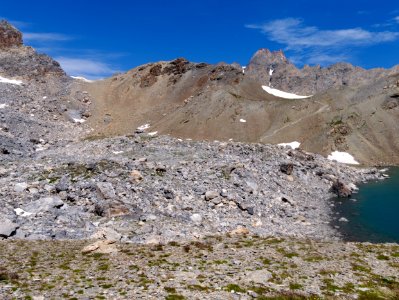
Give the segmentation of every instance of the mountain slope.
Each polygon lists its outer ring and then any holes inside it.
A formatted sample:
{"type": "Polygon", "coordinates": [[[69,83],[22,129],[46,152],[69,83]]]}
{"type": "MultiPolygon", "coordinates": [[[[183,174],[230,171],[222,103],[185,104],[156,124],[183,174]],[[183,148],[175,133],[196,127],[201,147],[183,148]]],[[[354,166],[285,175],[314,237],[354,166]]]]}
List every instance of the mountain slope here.
{"type": "MultiPolygon", "coordinates": [[[[398,149],[399,131],[397,126],[399,117],[398,99],[395,95],[399,90],[397,84],[399,76],[395,68],[391,70],[380,69],[368,71],[354,67],[346,68],[343,72],[344,63],[326,69],[312,68],[323,75],[317,75],[318,80],[314,81],[305,76],[298,82],[295,76],[302,76],[299,70],[289,63],[282,52],[273,53],[267,52],[276,69],[272,74],[271,86],[277,83],[288,91],[305,94],[314,90],[306,90],[312,86],[322,86],[321,91],[306,99],[284,99],[270,94],[262,89],[262,85],[268,85],[258,78],[264,73],[257,73],[250,64],[244,74],[238,66],[223,64],[215,65],[195,64],[182,59],[145,65],[111,78],[83,85],[93,97],[94,101],[90,124],[95,128],[95,134],[102,136],[125,134],[131,134],[141,125],[150,124],[149,131],[172,135],[181,138],[216,140],[231,140],[249,142],[280,143],[298,141],[305,150],[320,153],[326,156],[336,150],[352,153],[362,164],[399,164],[398,149]],[[332,87],[327,88],[334,78],[332,87]],[[348,78],[348,84],[342,83],[348,78]]],[[[264,65],[262,69],[267,70],[267,61],[257,61],[264,65]]]]}

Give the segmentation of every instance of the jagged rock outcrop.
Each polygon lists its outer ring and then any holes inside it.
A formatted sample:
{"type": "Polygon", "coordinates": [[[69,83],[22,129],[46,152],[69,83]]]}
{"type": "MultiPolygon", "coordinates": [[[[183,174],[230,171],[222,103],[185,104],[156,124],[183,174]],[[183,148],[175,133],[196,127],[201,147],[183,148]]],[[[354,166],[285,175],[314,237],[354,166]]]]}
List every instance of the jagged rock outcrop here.
{"type": "Polygon", "coordinates": [[[6,21],[2,20],[1,22],[0,20],[0,49],[14,47],[18,47],[23,45],[22,36],[21,32],[16,29],[16,28],[6,21]]]}
{"type": "Polygon", "coordinates": [[[288,92],[304,95],[312,95],[319,92],[322,92],[330,88],[336,88],[342,86],[358,86],[366,83],[370,81],[375,81],[384,76],[390,75],[398,72],[399,68],[395,67],[390,70],[380,68],[368,70],[354,66],[348,63],[338,63],[324,68],[320,66],[310,66],[306,65],[301,69],[299,69],[287,59],[282,50],[272,52],[267,49],[259,49],[251,59],[246,70],[246,75],[254,79],[259,81],[264,85],[270,85],[275,88],[288,92]]]}
{"type": "Polygon", "coordinates": [[[44,54],[38,54],[32,47],[23,46],[22,33],[6,21],[0,21],[0,74],[11,77],[22,77],[32,79],[50,74],[61,76],[65,76],[65,73],[58,62],[57,62],[50,57],[44,54]]]}

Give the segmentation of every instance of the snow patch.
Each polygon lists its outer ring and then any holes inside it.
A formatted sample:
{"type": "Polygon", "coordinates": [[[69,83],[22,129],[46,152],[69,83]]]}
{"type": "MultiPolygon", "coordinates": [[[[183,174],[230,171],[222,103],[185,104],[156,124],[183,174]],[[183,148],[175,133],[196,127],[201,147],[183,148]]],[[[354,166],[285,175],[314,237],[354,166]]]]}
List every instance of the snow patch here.
{"type": "Polygon", "coordinates": [[[81,118],[72,118],[72,120],[76,123],[80,123],[81,124],[87,121],[81,118]]]}
{"type": "Polygon", "coordinates": [[[0,83],[5,83],[17,85],[21,85],[23,82],[19,80],[9,79],[5,78],[1,76],[0,77],[0,83]]]}
{"type": "Polygon", "coordinates": [[[112,153],[117,155],[118,154],[124,153],[124,151],[112,151],[112,153]]]}
{"type": "Polygon", "coordinates": [[[41,145],[40,145],[36,147],[35,151],[38,152],[46,150],[47,148],[41,145]]]}
{"type": "Polygon", "coordinates": [[[71,78],[78,80],[79,80],[90,83],[91,82],[93,82],[93,80],[86,79],[85,77],[79,76],[71,76],[71,78]]]}
{"type": "Polygon", "coordinates": [[[245,71],[246,67],[244,66],[242,66],[242,73],[245,74],[245,71]]]}
{"type": "Polygon", "coordinates": [[[346,152],[344,152],[334,151],[326,158],[333,161],[341,162],[340,163],[348,164],[359,165],[359,162],[356,161],[353,156],[346,152]]]}
{"type": "Polygon", "coordinates": [[[156,131],[148,133],[149,136],[153,136],[157,135],[157,133],[159,132],[156,131]]]}
{"type": "Polygon", "coordinates": [[[44,100],[47,99],[47,96],[43,96],[42,100],[43,98],[44,100]]]}
{"type": "Polygon", "coordinates": [[[277,97],[288,99],[303,99],[312,97],[312,95],[308,96],[303,96],[285,92],[277,89],[272,88],[268,86],[262,86],[263,90],[264,90],[268,93],[277,97]]]}
{"type": "Polygon", "coordinates": [[[34,213],[27,212],[20,208],[17,208],[13,210],[15,211],[16,215],[21,216],[29,216],[33,214],[34,213]]]}
{"type": "Polygon", "coordinates": [[[150,124],[145,124],[140,126],[136,129],[138,130],[143,131],[145,131],[145,130],[150,128],[150,124]]]}
{"type": "Polygon", "coordinates": [[[291,149],[296,149],[300,147],[301,143],[296,141],[289,143],[282,143],[278,144],[278,146],[289,147],[293,148],[291,149]]]}
{"type": "Polygon", "coordinates": [[[272,75],[274,71],[275,70],[271,69],[269,71],[269,76],[273,76],[272,75]]]}
{"type": "Polygon", "coordinates": [[[9,106],[7,105],[9,104],[0,104],[0,109],[2,109],[9,106]]]}
{"type": "Polygon", "coordinates": [[[238,120],[242,123],[246,123],[247,121],[244,119],[243,119],[238,120]]]}

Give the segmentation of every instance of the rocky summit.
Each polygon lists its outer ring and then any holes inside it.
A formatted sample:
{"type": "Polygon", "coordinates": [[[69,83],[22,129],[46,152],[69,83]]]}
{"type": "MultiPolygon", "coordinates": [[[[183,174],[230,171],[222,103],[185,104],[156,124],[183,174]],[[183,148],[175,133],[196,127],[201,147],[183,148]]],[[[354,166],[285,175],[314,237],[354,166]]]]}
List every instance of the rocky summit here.
{"type": "Polygon", "coordinates": [[[11,24],[4,20],[3,20],[1,21],[0,22],[0,48],[6,48],[17,47],[22,46],[23,43],[22,38],[22,33],[20,32],[14,27],[11,24]]]}
{"type": "Polygon", "coordinates": [[[398,162],[397,128],[399,83],[397,69],[367,71],[343,63],[326,68],[308,67],[298,70],[281,51],[258,50],[245,71],[238,65],[194,63],[181,58],[166,62],[150,63],[104,80],[89,82],[69,77],[55,60],[22,44],[22,34],[5,20],[0,25],[0,226],[0,299],[59,299],[253,299],[302,299],[324,297],[341,297],[352,299],[363,297],[398,297],[398,246],[343,242],[337,223],[350,221],[333,212],[335,195],[347,200],[356,192],[358,183],[385,179],[384,171],[374,166],[398,162]],[[334,151],[350,152],[364,166],[354,167],[325,158],[334,151]],[[313,96],[309,98],[288,100],[276,92],[270,93],[263,86],[313,96]]]}

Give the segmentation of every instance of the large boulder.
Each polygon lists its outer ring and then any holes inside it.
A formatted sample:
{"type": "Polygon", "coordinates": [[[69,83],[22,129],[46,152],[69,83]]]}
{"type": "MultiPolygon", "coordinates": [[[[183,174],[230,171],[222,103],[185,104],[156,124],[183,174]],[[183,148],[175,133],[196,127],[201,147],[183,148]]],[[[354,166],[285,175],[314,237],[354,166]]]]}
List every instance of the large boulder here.
{"type": "Polygon", "coordinates": [[[19,226],[15,223],[12,222],[7,219],[2,219],[4,220],[0,221],[0,237],[5,238],[7,238],[15,233],[19,226]]]}
{"type": "Polygon", "coordinates": [[[351,188],[340,180],[335,180],[331,188],[331,191],[341,198],[346,198],[351,196],[352,192],[351,188]]]}

